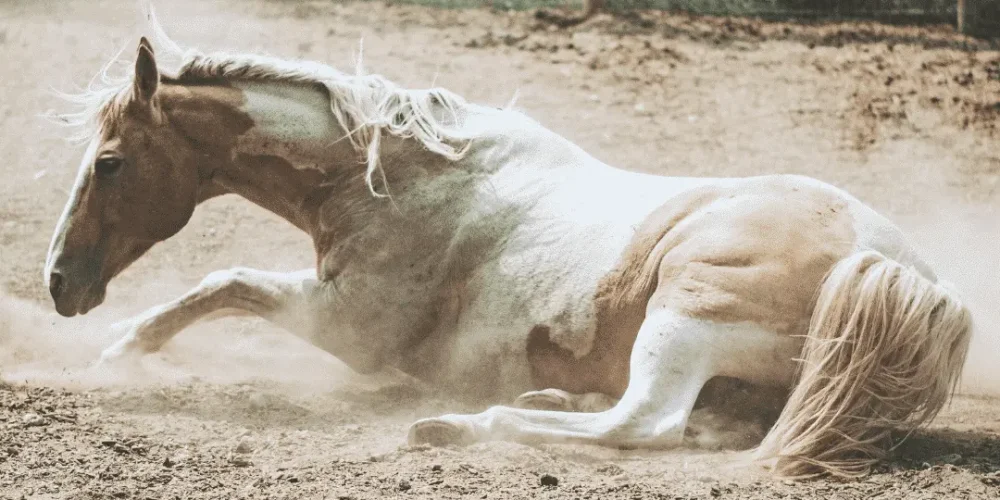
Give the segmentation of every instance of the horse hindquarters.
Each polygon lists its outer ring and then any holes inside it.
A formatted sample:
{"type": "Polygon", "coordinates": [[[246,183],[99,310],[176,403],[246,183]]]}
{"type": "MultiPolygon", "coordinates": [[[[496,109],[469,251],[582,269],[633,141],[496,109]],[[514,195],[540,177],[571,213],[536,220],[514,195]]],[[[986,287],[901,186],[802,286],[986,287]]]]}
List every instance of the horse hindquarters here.
{"type": "Polygon", "coordinates": [[[782,413],[756,453],[759,459],[773,461],[776,474],[796,477],[828,473],[840,476],[862,476],[888,451],[891,432],[898,427],[907,432],[931,421],[950,397],[962,369],[971,336],[971,315],[952,291],[942,284],[934,283],[909,268],[873,250],[852,254],[836,264],[822,283],[803,349],[799,378],[782,413]]]}

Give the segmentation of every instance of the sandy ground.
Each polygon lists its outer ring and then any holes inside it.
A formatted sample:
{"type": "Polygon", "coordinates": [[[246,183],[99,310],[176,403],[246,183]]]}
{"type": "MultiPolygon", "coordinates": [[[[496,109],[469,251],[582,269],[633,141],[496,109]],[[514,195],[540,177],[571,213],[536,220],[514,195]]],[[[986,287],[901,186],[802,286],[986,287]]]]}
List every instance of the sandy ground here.
{"type": "Polygon", "coordinates": [[[572,29],[556,29],[527,12],[447,11],[373,3],[265,1],[162,2],[161,17],[174,37],[203,48],[251,50],[349,65],[363,35],[368,68],[411,86],[443,85],[481,102],[502,105],[517,91],[519,107],[608,163],[630,169],[674,174],[723,176],[789,172],[814,176],[846,188],[905,226],[943,277],[956,283],[974,310],[979,327],[961,395],[930,429],[915,436],[872,476],[860,482],[779,483],[742,464],[740,452],[689,449],[658,453],[571,446],[530,447],[498,443],[457,450],[404,447],[406,427],[414,418],[473,408],[423,387],[355,376],[335,359],[258,320],[227,320],[193,328],[146,361],[143,378],[106,380],[83,369],[115,335],[107,325],[181,292],[211,271],[237,265],[289,270],[312,264],[310,243],[290,225],[239,199],[217,199],[200,208],[188,228],[153,251],[111,285],[106,305],[83,318],[61,319],[53,313],[40,277],[46,248],[82,151],[39,115],[63,105],[49,89],[69,90],[87,81],[113,52],[136,39],[132,1],[30,1],[0,1],[0,270],[0,371],[7,383],[0,386],[0,498],[686,498],[999,498],[1000,490],[1000,370],[996,369],[1000,264],[1000,151],[996,131],[1000,109],[1000,54],[996,46],[955,36],[948,27],[903,28],[864,24],[801,25],[648,13],[623,17],[602,16],[572,29]]]}

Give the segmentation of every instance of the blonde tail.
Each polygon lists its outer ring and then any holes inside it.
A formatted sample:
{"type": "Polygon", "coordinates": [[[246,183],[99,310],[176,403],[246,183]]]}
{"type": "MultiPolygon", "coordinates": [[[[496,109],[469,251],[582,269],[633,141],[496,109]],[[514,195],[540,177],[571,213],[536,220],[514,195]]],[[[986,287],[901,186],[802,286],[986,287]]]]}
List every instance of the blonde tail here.
{"type": "Polygon", "coordinates": [[[804,477],[827,474],[844,477],[857,477],[865,475],[892,448],[891,434],[895,429],[908,433],[931,421],[948,401],[957,384],[969,346],[972,324],[970,313],[947,286],[926,279],[914,270],[871,250],[847,256],[833,267],[821,286],[804,346],[799,376],[784,409],[756,453],[758,459],[772,462],[773,472],[784,477],[804,477]]]}

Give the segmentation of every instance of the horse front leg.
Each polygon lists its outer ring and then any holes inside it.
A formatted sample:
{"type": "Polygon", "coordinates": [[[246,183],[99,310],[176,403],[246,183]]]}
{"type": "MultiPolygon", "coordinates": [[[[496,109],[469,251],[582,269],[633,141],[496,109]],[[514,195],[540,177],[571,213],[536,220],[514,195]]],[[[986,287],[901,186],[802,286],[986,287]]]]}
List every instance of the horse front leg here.
{"type": "Polygon", "coordinates": [[[185,294],[169,302],[150,308],[136,316],[113,325],[112,329],[125,331],[121,339],[103,352],[99,363],[103,364],[133,358],[156,351],[183,329],[199,321],[229,316],[255,315],[266,319],[306,339],[313,332],[297,331],[297,329],[310,328],[322,302],[315,270],[309,269],[293,272],[270,272],[247,268],[235,268],[211,273],[198,285],[185,294]]]}

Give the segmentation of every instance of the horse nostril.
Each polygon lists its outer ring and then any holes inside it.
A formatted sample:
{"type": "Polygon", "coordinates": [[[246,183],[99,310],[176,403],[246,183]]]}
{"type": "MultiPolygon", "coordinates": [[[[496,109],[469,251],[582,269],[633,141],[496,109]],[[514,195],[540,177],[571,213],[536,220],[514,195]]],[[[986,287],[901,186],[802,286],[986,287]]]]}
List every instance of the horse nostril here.
{"type": "Polygon", "coordinates": [[[63,281],[63,277],[60,273],[56,272],[51,272],[49,279],[49,290],[51,295],[54,300],[58,300],[63,288],[64,283],[63,281]]]}

